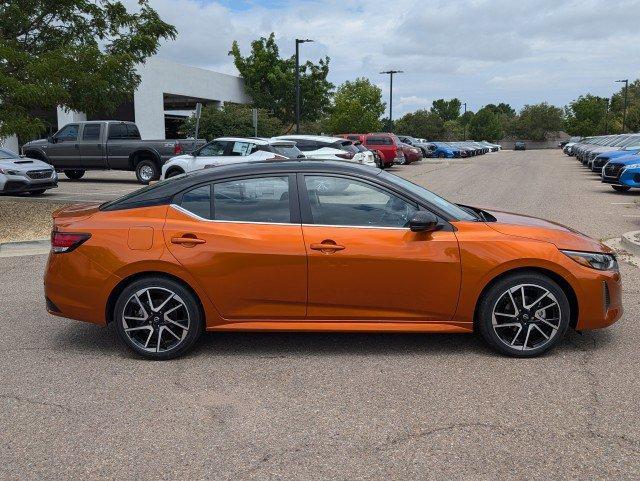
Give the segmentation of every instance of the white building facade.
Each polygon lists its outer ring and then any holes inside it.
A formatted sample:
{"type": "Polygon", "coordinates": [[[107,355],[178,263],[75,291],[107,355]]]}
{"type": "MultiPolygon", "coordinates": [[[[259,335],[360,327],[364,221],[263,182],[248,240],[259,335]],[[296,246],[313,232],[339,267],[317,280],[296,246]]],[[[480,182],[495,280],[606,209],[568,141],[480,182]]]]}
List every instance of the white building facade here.
{"type": "MultiPolygon", "coordinates": [[[[138,72],[141,77],[141,82],[133,95],[132,101],[121,106],[115,114],[88,116],[83,112],[71,111],[59,106],[56,112],[52,112],[49,122],[53,124],[57,119],[57,125],[51,125],[54,131],[69,123],[90,120],[118,120],[135,121],[143,139],[163,139],[175,136],[183,119],[189,117],[194,111],[197,102],[207,105],[222,106],[225,102],[240,103],[248,103],[249,99],[245,94],[243,81],[241,77],[176,63],[153,57],[138,67],[138,72]]],[[[18,139],[14,136],[0,140],[0,144],[16,152],[19,150],[18,139]]]]}

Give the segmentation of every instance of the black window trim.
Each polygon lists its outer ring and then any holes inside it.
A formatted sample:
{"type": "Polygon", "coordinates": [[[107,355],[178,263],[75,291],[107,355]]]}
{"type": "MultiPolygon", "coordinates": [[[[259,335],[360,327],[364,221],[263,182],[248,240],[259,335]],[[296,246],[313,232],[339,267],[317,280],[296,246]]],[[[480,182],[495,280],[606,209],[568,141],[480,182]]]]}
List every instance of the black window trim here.
{"type": "Polygon", "coordinates": [[[173,197],[170,203],[171,206],[199,220],[204,221],[218,223],[251,224],[284,225],[301,225],[300,204],[296,179],[296,174],[291,172],[282,172],[280,173],[267,173],[243,175],[224,178],[192,185],[178,193],[173,197]],[[243,221],[207,219],[201,217],[181,207],[182,199],[184,194],[205,185],[210,185],[211,214],[215,215],[214,196],[214,186],[217,184],[243,180],[268,178],[269,177],[287,177],[289,186],[289,198],[290,222],[243,221]]]}
{"type": "Polygon", "coordinates": [[[386,183],[375,182],[368,178],[352,175],[338,173],[305,171],[297,173],[297,180],[300,203],[300,212],[303,226],[319,226],[343,228],[381,229],[404,230],[409,230],[409,227],[367,226],[328,224],[318,224],[314,223],[305,180],[305,177],[322,176],[342,178],[357,181],[367,184],[400,198],[406,202],[412,204],[420,210],[427,210],[433,213],[438,219],[439,223],[442,227],[438,230],[445,231],[451,231],[455,230],[452,224],[449,223],[439,210],[426,203],[395,189],[390,188],[386,183]]]}

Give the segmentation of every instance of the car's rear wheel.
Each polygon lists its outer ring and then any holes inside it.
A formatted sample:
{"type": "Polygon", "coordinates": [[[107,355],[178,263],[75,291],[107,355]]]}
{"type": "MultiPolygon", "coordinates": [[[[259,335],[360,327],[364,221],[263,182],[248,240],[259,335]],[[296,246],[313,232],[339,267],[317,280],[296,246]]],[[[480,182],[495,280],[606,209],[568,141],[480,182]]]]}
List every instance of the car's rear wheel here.
{"type": "Polygon", "coordinates": [[[71,170],[64,170],[64,173],[66,177],[72,180],[78,180],[82,178],[85,174],[85,170],[78,169],[75,169],[71,170]]]}
{"type": "Polygon", "coordinates": [[[562,339],[570,323],[570,305],[564,292],[552,279],[540,274],[532,272],[512,275],[504,278],[495,283],[484,295],[479,306],[476,322],[483,337],[492,347],[507,355],[517,357],[534,357],[550,350],[562,339]]]}
{"type": "Polygon", "coordinates": [[[199,305],[193,293],[178,282],[160,277],[150,277],[133,282],[120,293],[114,309],[113,317],[118,335],[134,352],[143,357],[156,360],[164,360],[178,357],[191,349],[202,333],[204,321],[199,305]]]}
{"type": "Polygon", "coordinates": [[[626,192],[630,190],[630,187],[621,185],[612,185],[612,187],[615,191],[620,192],[626,192]]]}
{"type": "Polygon", "coordinates": [[[159,179],[161,173],[159,168],[155,161],[149,159],[145,159],[137,163],[135,170],[136,176],[138,181],[142,184],[149,184],[149,182],[159,179]]]}

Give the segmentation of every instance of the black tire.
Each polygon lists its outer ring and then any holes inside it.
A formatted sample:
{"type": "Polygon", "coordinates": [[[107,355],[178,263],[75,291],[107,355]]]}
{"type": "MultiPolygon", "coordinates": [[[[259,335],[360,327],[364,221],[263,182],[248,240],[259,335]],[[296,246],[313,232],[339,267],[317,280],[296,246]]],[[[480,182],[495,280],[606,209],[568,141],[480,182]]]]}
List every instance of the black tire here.
{"type": "Polygon", "coordinates": [[[78,180],[82,178],[85,174],[85,170],[78,169],[75,169],[71,170],[64,170],[64,172],[65,176],[71,180],[78,180]]]}
{"type": "Polygon", "coordinates": [[[170,178],[183,174],[184,172],[183,170],[178,168],[174,168],[174,169],[169,170],[165,176],[166,179],[170,178]]]}
{"type": "Polygon", "coordinates": [[[145,185],[152,181],[158,180],[160,176],[161,172],[159,167],[155,161],[148,159],[144,159],[137,163],[136,166],[135,171],[138,182],[145,185]]]}
{"type": "Polygon", "coordinates": [[[35,190],[29,191],[29,194],[33,196],[38,196],[44,194],[46,191],[46,189],[37,189],[39,190],[35,190]]]}
{"type": "Polygon", "coordinates": [[[445,153],[442,152],[438,154],[438,158],[444,158],[446,157],[445,153]]]}
{"type": "Polygon", "coordinates": [[[499,280],[484,293],[477,310],[476,324],[482,336],[491,347],[506,355],[514,357],[534,357],[549,351],[563,338],[570,324],[570,305],[564,291],[550,277],[534,272],[525,272],[507,276],[499,280]],[[520,303],[511,314],[494,314],[494,309],[504,311],[508,310],[508,304],[512,302],[509,297],[509,290],[523,285],[529,298],[527,302],[529,309],[523,307],[519,300],[523,297],[519,289],[510,294],[514,303],[520,303]],[[546,290],[549,294],[537,303],[530,300],[546,290]],[[551,323],[538,319],[539,310],[549,314],[543,314],[551,323]],[[497,319],[497,324],[514,324],[500,328],[494,328],[493,317],[497,319]],[[556,305],[545,310],[540,307],[545,302],[556,305]],[[558,321],[552,321],[552,316],[557,316],[558,321]],[[548,339],[544,339],[543,335],[548,335],[548,339]],[[513,336],[513,343],[508,342],[513,336]],[[534,306],[537,311],[532,314],[534,306]],[[553,330],[552,324],[557,325],[553,330]],[[505,338],[500,337],[497,332],[505,338]],[[524,347],[520,346],[520,341],[524,347]],[[535,343],[536,338],[539,342],[535,343]]]}
{"type": "Polygon", "coordinates": [[[611,187],[617,192],[626,192],[630,190],[631,188],[627,186],[619,185],[612,185],[611,187]]]}
{"type": "Polygon", "coordinates": [[[121,340],[139,356],[154,360],[166,360],[178,357],[192,349],[204,330],[204,320],[198,301],[192,292],[180,283],[166,278],[153,276],[138,280],[125,287],[118,297],[113,314],[116,331],[121,340]],[[135,299],[135,294],[141,299],[143,311],[139,309],[135,312],[136,306],[140,306],[135,299]],[[150,309],[149,298],[145,296],[148,289],[154,304],[150,309]],[[165,304],[161,304],[169,294],[174,296],[165,304]],[[150,347],[145,348],[143,343],[149,332],[146,342],[150,347]],[[133,312],[138,319],[130,319],[133,312]],[[129,319],[125,319],[126,312],[130,314],[129,319]],[[166,321],[169,314],[173,320],[166,321]],[[187,326],[184,330],[180,325],[187,326]],[[130,329],[131,335],[125,329],[130,329]],[[178,309],[172,309],[178,305],[178,309]]]}

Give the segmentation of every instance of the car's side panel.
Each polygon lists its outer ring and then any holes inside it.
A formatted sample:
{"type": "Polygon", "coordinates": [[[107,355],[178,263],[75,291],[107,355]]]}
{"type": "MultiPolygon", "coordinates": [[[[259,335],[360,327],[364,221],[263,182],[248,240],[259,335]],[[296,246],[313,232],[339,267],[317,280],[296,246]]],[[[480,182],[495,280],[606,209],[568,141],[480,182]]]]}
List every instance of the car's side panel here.
{"type": "Polygon", "coordinates": [[[446,321],[453,316],[457,304],[460,282],[460,260],[457,239],[452,231],[442,231],[430,233],[416,233],[406,229],[303,225],[303,231],[308,254],[309,274],[309,296],[308,319],[341,319],[346,321],[356,319],[446,321]],[[328,253],[312,248],[327,239],[343,247],[343,250],[328,253]]]}
{"type": "Polygon", "coordinates": [[[166,245],[181,265],[194,276],[225,319],[260,318],[304,318],[306,313],[307,293],[307,262],[300,224],[278,224],[208,221],[200,219],[173,206],[168,211],[164,233],[166,245]],[[173,243],[173,239],[182,237],[192,235],[206,242],[193,246],[173,243]]]}

